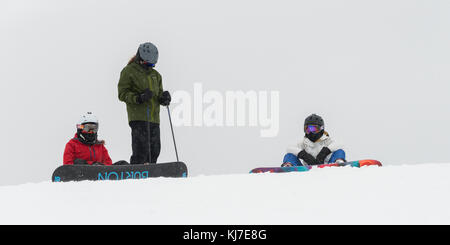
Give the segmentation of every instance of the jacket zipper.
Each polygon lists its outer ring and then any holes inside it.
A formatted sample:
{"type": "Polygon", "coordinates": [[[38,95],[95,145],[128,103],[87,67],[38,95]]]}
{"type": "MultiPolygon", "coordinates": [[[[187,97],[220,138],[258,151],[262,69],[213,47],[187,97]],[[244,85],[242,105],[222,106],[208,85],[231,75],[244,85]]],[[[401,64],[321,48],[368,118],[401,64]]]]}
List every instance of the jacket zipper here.
{"type": "Polygon", "coordinates": [[[94,161],[96,159],[95,148],[94,146],[93,149],[92,148],[93,151],[94,160],[93,158],[94,161]]]}
{"type": "MultiPolygon", "coordinates": [[[[149,108],[151,105],[151,112],[149,116],[149,122],[151,121],[152,117],[153,114],[154,116],[155,104],[154,106],[155,102],[154,104],[154,98],[151,98],[149,108]]],[[[154,82],[151,75],[148,75],[149,85],[150,90],[152,90],[153,86],[152,86],[153,84],[152,83],[154,82]]],[[[156,94],[152,95],[155,96],[156,96],[156,94]]]]}
{"type": "Polygon", "coordinates": [[[92,155],[91,146],[87,147],[89,148],[90,155],[89,160],[92,161],[92,155]]]}

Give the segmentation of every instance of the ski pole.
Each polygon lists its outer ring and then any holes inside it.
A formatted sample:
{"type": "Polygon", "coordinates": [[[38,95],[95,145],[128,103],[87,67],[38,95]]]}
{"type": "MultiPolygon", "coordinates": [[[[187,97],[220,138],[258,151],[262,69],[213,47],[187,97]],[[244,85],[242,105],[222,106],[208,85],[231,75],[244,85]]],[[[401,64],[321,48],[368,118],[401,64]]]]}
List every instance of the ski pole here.
{"type": "Polygon", "coordinates": [[[171,117],[169,106],[167,105],[166,107],[168,112],[169,120],[172,134],[174,146],[177,160],[178,163],[179,161],[179,159],[177,149],[174,133],[171,117]]]}
{"type": "Polygon", "coordinates": [[[151,163],[152,159],[151,158],[151,138],[150,121],[150,108],[148,105],[147,110],[147,128],[148,140],[147,138],[148,142],[148,151],[149,151],[148,156],[149,160],[148,158],[148,163],[152,164],[151,163]]]}

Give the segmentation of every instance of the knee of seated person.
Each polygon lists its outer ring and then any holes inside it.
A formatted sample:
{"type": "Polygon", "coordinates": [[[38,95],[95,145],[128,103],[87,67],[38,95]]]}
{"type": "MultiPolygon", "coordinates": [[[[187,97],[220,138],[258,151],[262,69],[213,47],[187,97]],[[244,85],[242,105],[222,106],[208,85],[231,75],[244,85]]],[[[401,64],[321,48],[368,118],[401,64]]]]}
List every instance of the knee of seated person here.
{"type": "Polygon", "coordinates": [[[283,160],[284,158],[283,162],[285,162],[285,160],[289,159],[293,159],[295,157],[296,159],[296,156],[295,155],[291,153],[287,153],[286,155],[285,153],[283,160]]]}
{"type": "Polygon", "coordinates": [[[298,160],[297,156],[291,153],[287,153],[284,157],[283,159],[283,163],[291,163],[293,165],[297,165],[299,160],[298,160]]]}
{"type": "Polygon", "coordinates": [[[346,154],[344,150],[343,149],[340,149],[336,150],[333,154],[333,158],[338,159],[346,160],[346,154]]]}

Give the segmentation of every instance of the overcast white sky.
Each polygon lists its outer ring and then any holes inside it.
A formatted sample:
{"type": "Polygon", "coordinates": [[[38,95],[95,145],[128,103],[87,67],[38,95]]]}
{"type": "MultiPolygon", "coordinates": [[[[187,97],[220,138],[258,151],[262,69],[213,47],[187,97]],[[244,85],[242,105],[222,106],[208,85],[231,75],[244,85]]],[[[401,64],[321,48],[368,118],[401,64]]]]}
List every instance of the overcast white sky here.
{"type": "MultiPolygon", "coordinates": [[[[448,96],[450,89],[450,1],[400,0],[359,1],[355,0],[291,1],[209,1],[205,0],[125,1],[2,0],[0,4],[0,52],[1,96],[0,185],[49,180],[54,169],[61,164],[65,144],[74,135],[76,119],[85,111],[93,111],[101,120],[100,137],[105,140],[113,160],[129,159],[131,151],[131,138],[124,104],[117,99],[117,85],[119,74],[140,43],[151,41],[159,47],[160,58],[157,68],[163,76],[164,88],[172,92],[179,90],[193,92],[195,83],[201,83],[205,91],[280,91],[280,129],[277,137],[261,139],[259,127],[175,127],[180,159],[186,162],[192,175],[209,174],[244,173],[257,166],[279,165],[287,147],[299,141],[302,136],[301,128],[304,118],[314,112],[324,117],[328,132],[345,146],[349,160],[368,158],[378,159],[385,164],[409,164],[429,162],[450,162],[448,150],[450,100],[448,96]]],[[[161,129],[163,145],[160,162],[175,160],[166,110],[161,109],[161,129]]]]}

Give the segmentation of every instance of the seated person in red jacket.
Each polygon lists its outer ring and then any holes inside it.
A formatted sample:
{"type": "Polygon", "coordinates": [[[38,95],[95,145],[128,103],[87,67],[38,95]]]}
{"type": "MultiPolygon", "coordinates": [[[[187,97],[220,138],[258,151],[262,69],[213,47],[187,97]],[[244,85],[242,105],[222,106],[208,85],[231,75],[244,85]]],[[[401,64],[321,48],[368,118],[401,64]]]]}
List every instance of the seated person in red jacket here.
{"type": "Polygon", "coordinates": [[[64,165],[80,164],[97,165],[112,165],[112,161],[109,155],[107,150],[104,145],[105,142],[103,140],[99,141],[97,138],[98,126],[99,126],[98,121],[95,115],[93,115],[90,111],[81,117],[79,122],[77,125],[77,132],[75,135],[66,145],[64,153],[63,162],[64,165]]]}

